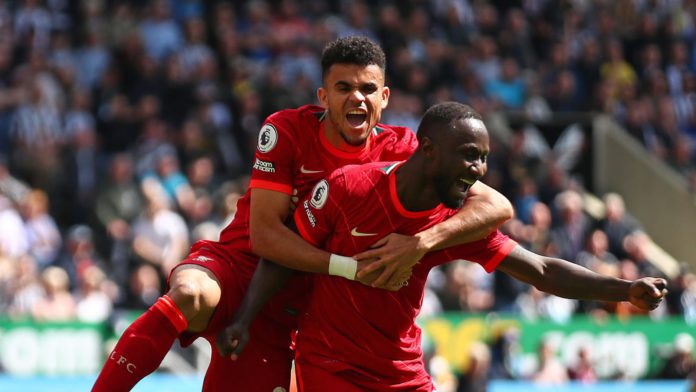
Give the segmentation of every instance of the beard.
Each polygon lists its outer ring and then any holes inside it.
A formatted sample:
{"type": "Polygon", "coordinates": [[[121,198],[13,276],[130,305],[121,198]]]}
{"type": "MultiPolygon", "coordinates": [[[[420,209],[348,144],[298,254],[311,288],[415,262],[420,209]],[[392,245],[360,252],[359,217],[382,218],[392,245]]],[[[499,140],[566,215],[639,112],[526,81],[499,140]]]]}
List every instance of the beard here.
{"type": "Polygon", "coordinates": [[[463,204],[465,200],[465,197],[462,197],[458,189],[453,186],[453,181],[446,179],[441,176],[436,177],[434,182],[435,184],[436,195],[441,203],[448,208],[453,209],[459,209],[463,204]]]}

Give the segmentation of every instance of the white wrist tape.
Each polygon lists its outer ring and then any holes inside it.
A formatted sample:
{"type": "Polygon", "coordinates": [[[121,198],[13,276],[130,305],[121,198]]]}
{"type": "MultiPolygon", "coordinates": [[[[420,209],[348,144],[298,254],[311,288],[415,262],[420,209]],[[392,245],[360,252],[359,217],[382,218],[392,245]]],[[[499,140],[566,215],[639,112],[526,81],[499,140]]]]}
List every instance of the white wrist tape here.
{"type": "Polygon", "coordinates": [[[334,254],[331,254],[329,262],[329,275],[340,276],[350,280],[354,280],[356,276],[357,268],[357,261],[352,258],[338,255],[334,254]]]}

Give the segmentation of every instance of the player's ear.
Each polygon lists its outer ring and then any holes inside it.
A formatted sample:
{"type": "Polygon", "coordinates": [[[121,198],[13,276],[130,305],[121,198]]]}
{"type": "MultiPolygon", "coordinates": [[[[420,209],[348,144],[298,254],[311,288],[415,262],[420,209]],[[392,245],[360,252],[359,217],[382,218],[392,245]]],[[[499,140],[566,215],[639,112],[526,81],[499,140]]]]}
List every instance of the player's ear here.
{"type": "Polygon", "coordinates": [[[420,139],[419,144],[419,148],[424,156],[430,158],[432,157],[435,151],[435,145],[431,139],[427,136],[424,136],[420,139]]]}
{"type": "Polygon", "coordinates": [[[319,104],[326,109],[328,109],[328,103],[327,94],[326,90],[322,87],[317,88],[317,96],[319,104]]]}
{"type": "Polygon", "coordinates": [[[384,85],[382,92],[382,101],[381,108],[384,109],[388,106],[390,91],[389,87],[385,86],[384,85]]]}
{"type": "Polygon", "coordinates": [[[439,159],[438,148],[437,144],[430,138],[427,136],[422,136],[419,142],[419,151],[421,155],[422,160],[421,161],[423,171],[426,175],[431,176],[437,173],[438,163],[439,159]]]}

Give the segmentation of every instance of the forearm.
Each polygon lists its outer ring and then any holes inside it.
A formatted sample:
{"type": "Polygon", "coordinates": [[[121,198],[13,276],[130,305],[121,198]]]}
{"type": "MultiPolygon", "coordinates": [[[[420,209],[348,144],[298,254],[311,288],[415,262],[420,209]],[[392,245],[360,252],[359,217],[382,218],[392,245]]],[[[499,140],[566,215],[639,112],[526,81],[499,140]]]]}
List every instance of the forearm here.
{"type": "Polygon", "coordinates": [[[263,307],[279,290],[285,286],[289,278],[293,274],[292,270],[272,262],[265,259],[261,259],[253,276],[249,286],[235,316],[235,320],[243,323],[249,325],[258,313],[263,307]]]}
{"type": "Polygon", "coordinates": [[[471,189],[466,201],[458,213],[446,220],[428,229],[416,234],[422,247],[428,251],[440,250],[449,247],[480,240],[485,238],[513,216],[513,210],[509,201],[502,195],[486,185],[479,182],[471,189]]]}
{"type": "Polygon", "coordinates": [[[252,234],[252,244],[254,253],[258,255],[288,268],[305,272],[327,274],[328,272],[330,253],[315,247],[304,240],[296,233],[281,223],[270,224],[260,233],[252,234]]]}
{"type": "Polygon", "coordinates": [[[611,301],[617,302],[629,300],[629,289],[632,282],[629,281],[599,274],[576,264],[560,259],[545,257],[545,265],[544,278],[535,284],[535,287],[542,291],[561,297],[573,299],[588,300],[611,301]]]}

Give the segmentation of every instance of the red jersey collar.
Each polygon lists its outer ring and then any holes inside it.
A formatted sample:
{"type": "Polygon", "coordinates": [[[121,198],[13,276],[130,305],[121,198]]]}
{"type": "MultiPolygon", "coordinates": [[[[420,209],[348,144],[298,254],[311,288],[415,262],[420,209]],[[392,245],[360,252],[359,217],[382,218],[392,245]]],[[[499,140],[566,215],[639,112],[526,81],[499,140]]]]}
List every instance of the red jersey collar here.
{"type": "Polygon", "coordinates": [[[406,161],[402,161],[392,165],[392,166],[386,169],[385,171],[389,177],[389,192],[393,204],[398,213],[408,218],[420,218],[428,216],[432,214],[438,210],[443,208],[442,202],[432,209],[421,211],[410,211],[405,208],[399,199],[396,188],[396,169],[406,161]]]}
{"type": "Polygon", "coordinates": [[[325,114],[321,119],[319,130],[319,136],[320,142],[324,148],[332,154],[341,158],[345,159],[360,158],[369,151],[371,146],[373,137],[375,133],[374,129],[371,130],[365,143],[360,146],[352,146],[342,141],[340,146],[336,147],[331,144],[325,134],[324,129],[325,122],[323,121],[325,118],[325,114]]]}

